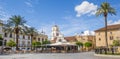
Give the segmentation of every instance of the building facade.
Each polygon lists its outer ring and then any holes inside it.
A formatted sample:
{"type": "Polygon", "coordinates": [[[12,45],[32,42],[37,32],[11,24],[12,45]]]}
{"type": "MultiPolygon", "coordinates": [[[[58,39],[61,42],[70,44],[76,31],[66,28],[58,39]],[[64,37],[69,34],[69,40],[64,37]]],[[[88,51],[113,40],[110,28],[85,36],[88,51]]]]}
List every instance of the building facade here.
{"type": "Polygon", "coordinates": [[[42,31],[42,32],[35,36],[34,35],[33,41],[41,42],[42,43],[47,40],[48,40],[48,36],[45,34],[46,33],[42,31]]]}
{"type": "MultiPolygon", "coordinates": [[[[30,50],[31,48],[32,43],[32,39],[30,35],[23,34],[19,34],[18,39],[18,46],[20,50],[30,50]]],[[[2,37],[4,41],[4,46],[6,46],[6,43],[10,41],[8,40],[14,40],[12,41],[16,42],[16,36],[13,32],[11,33],[4,32],[3,26],[4,28],[3,23],[4,22],[0,21],[0,34],[2,37]]],[[[34,41],[35,40],[41,42],[46,40],[48,38],[47,34],[46,36],[44,32],[41,32],[41,33],[33,37],[35,37],[34,41]]]]}
{"type": "Polygon", "coordinates": [[[92,43],[92,47],[94,48],[95,47],[95,35],[94,35],[94,32],[91,32],[91,31],[85,31],[85,32],[83,32],[82,34],[78,34],[73,36],[67,36],[67,37],[61,36],[61,33],[60,34],[59,27],[56,25],[52,27],[52,37],[51,38],[52,43],[56,43],[56,42],[58,39],[63,39],[64,38],[65,41],[69,42],[69,43],[71,43],[71,44],[76,44],[77,41],[79,41],[82,42],[84,44],[85,42],[91,42],[92,43]],[[61,37],[60,36],[61,36],[61,37]]]}
{"type": "Polygon", "coordinates": [[[87,42],[91,42],[92,44],[92,48],[91,46],[92,49],[95,48],[95,35],[94,31],[90,31],[88,30],[81,33],[82,34],[78,34],[77,33],[76,38],[78,41],[83,43],[84,44],[87,42]]]}
{"type": "MultiPolygon", "coordinates": [[[[107,31],[108,37],[107,35],[108,40],[107,38],[108,44],[109,46],[113,45],[113,41],[116,40],[120,40],[120,24],[115,24],[117,25],[111,25],[107,26],[107,31]]],[[[95,31],[96,39],[96,47],[99,47],[106,46],[105,32],[105,27],[104,27],[102,28],[101,28],[95,31]]]]}
{"type": "Polygon", "coordinates": [[[66,39],[65,40],[68,42],[72,44],[76,44],[77,40],[78,41],[76,36],[68,36],[64,38],[66,39]]]}
{"type": "MultiPolygon", "coordinates": [[[[30,50],[31,48],[31,37],[28,35],[23,34],[19,34],[18,39],[18,46],[20,50],[24,50],[22,49],[26,50],[30,50]]],[[[12,31],[12,33],[4,32],[3,26],[4,28],[3,23],[4,22],[0,21],[0,35],[2,36],[3,40],[4,44],[3,42],[4,46],[8,46],[5,44],[8,44],[6,43],[10,41],[8,40],[14,40],[12,41],[16,42],[16,33],[15,35],[12,31]]]]}
{"type": "Polygon", "coordinates": [[[92,44],[92,48],[95,48],[95,36],[93,35],[76,35],[76,37],[77,41],[82,42],[84,44],[87,42],[91,42],[92,44]]]}

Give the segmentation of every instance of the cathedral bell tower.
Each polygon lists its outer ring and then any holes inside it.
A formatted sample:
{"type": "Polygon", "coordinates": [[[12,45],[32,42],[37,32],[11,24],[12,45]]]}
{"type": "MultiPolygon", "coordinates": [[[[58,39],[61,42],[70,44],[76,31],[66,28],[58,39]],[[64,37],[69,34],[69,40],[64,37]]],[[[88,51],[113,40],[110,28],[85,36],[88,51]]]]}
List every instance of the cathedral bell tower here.
{"type": "Polygon", "coordinates": [[[59,29],[57,25],[54,25],[52,28],[52,35],[51,40],[57,39],[57,38],[59,35],[59,29]]]}

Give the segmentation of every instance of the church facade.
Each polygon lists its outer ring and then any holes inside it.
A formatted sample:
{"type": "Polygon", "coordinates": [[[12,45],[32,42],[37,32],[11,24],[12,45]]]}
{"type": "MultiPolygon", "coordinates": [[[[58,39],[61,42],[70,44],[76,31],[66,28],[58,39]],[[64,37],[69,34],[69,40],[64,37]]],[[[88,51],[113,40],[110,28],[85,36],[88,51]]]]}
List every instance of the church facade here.
{"type": "Polygon", "coordinates": [[[66,42],[65,38],[64,40],[64,35],[60,33],[62,32],[59,31],[59,27],[56,25],[55,24],[52,28],[51,39],[52,44],[53,43],[60,42],[66,42]]]}
{"type": "Polygon", "coordinates": [[[57,25],[55,25],[52,27],[51,40],[52,43],[55,43],[59,41],[62,41],[62,40],[59,39],[65,39],[63,41],[69,42],[70,44],[76,44],[77,41],[79,41],[82,42],[84,44],[85,42],[91,42],[92,43],[92,48],[94,48],[95,47],[95,35],[91,31],[85,31],[83,34],[78,34],[73,36],[64,37],[64,35],[63,34],[61,34],[61,32],[60,32],[59,27],[57,25]],[[85,33],[85,34],[84,33],[85,33]],[[84,34],[84,35],[83,34],[84,34]]]}

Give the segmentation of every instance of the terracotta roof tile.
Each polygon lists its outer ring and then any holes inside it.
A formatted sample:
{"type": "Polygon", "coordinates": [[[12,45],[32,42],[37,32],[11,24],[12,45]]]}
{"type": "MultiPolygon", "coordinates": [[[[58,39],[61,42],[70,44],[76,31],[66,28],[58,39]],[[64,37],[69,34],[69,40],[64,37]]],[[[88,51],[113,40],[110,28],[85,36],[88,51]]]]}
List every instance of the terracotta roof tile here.
{"type": "MultiPolygon", "coordinates": [[[[115,24],[117,25],[111,25],[107,26],[107,30],[113,30],[120,29],[120,24],[115,24]]],[[[101,31],[105,31],[105,27],[101,28],[97,30],[94,31],[96,32],[101,31]]]]}
{"type": "Polygon", "coordinates": [[[76,37],[74,36],[68,36],[70,37],[65,37],[65,40],[69,42],[72,41],[73,42],[77,41],[76,37]]]}

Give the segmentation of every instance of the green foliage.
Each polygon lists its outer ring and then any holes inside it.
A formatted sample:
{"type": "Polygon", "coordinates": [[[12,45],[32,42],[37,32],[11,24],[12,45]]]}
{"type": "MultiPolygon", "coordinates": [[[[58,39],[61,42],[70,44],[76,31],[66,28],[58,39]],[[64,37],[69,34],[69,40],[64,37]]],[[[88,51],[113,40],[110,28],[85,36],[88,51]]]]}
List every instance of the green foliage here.
{"type": "Polygon", "coordinates": [[[36,47],[40,47],[41,46],[41,42],[32,42],[32,46],[36,47]]]}
{"type": "Polygon", "coordinates": [[[112,14],[116,15],[115,9],[111,7],[109,3],[105,2],[101,4],[100,8],[98,8],[96,14],[97,16],[102,15],[105,17],[109,14],[108,13],[112,15],[114,15],[112,14]]]}
{"type": "Polygon", "coordinates": [[[25,31],[24,28],[25,30],[24,26],[25,28],[24,24],[27,22],[22,18],[24,17],[22,17],[18,15],[18,16],[15,15],[11,17],[10,16],[9,21],[8,19],[6,24],[4,24],[4,31],[7,32],[16,32],[14,33],[18,32],[16,33],[21,33],[25,31]],[[11,29],[11,27],[12,27],[12,28],[11,29]]]}
{"type": "Polygon", "coordinates": [[[9,33],[13,33],[13,31],[16,35],[16,47],[17,51],[19,49],[18,46],[18,36],[17,35],[21,34],[22,33],[26,34],[26,29],[24,25],[26,22],[23,17],[22,17],[18,15],[19,16],[15,15],[11,17],[10,17],[8,21],[7,19],[7,23],[6,25],[5,23],[3,28],[5,32],[9,33]]]}
{"type": "Polygon", "coordinates": [[[0,38],[2,38],[2,34],[0,34],[0,38]]]}
{"type": "Polygon", "coordinates": [[[3,39],[1,33],[0,35],[0,46],[2,46],[2,41],[3,39]]]}
{"type": "Polygon", "coordinates": [[[78,41],[76,43],[77,46],[83,46],[83,43],[78,41]]]}
{"type": "Polygon", "coordinates": [[[9,40],[11,41],[7,42],[7,46],[12,47],[16,46],[16,44],[13,40],[9,40]]]}
{"type": "Polygon", "coordinates": [[[120,46],[120,44],[119,40],[114,40],[113,42],[113,46],[120,46]]]}
{"type": "Polygon", "coordinates": [[[87,42],[83,45],[85,45],[85,47],[91,47],[92,45],[92,43],[91,42],[87,42]]]}
{"type": "Polygon", "coordinates": [[[32,36],[38,34],[36,29],[33,27],[30,28],[26,27],[27,31],[27,33],[31,35],[32,36]]]}
{"type": "Polygon", "coordinates": [[[47,40],[46,40],[41,43],[43,44],[50,44],[51,42],[47,40]]]}

